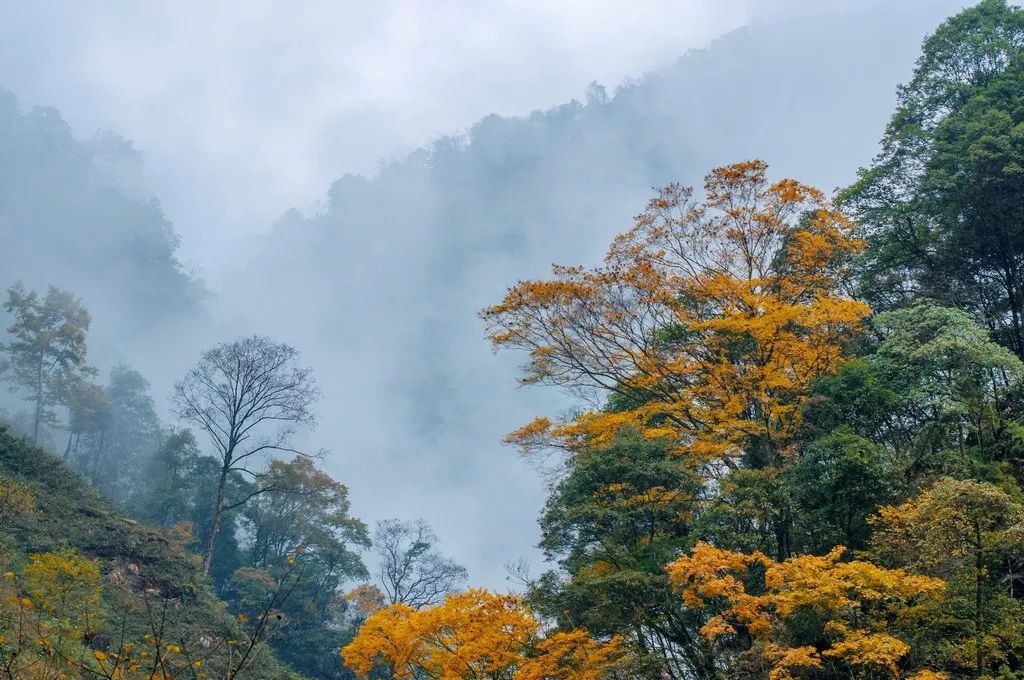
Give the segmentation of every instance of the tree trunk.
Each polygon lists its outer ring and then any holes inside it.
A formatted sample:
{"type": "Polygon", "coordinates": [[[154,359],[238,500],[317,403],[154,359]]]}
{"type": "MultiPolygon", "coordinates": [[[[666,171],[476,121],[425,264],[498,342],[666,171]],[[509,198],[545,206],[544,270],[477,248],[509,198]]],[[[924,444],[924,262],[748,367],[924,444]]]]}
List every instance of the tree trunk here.
{"type": "Polygon", "coordinates": [[[41,413],[42,391],[43,393],[42,380],[42,358],[37,364],[37,371],[35,391],[35,407],[33,433],[33,444],[38,445],[38,436],[41,413]]]}
{"type": "Polygon", "coordinates": [[[981,527],[976,522],[975,531],[976,535],[975,584],[975,639],[976,669],[978,677],[984,674],[984,622],[982,605],[983,601],[983,582],[984,574],[983,567],[982,540],[981,527]]]}
{"type": "Polygon", "coordinates": [[[220,530],[222,521],[224,501],[224,493],[228,471],[228,467],[224,465],[219,478],[217,496],[214,508],[214,514],[213,521],[204,556],[204,573],[208,575],[212,565],[215,542],[220,530]]]}
{"type": "Polygon", "coordinates": [[[777,545],[777,561],[782,563],[792,555],[791,542],[791,531],[792,519],[788,509],[783,509],[781,516],[775,522],[775,530],[777,545]]]}
{"type": "Polygon", "coordinates": [[[1024,337],[1022,337],[1022,332],[1018,304],[1015,293],[1011,290],[1008,295],[1008,300],[1011,313],[1011,326],[1013,335],[1012,342],[1014,351],[1020,356],[1024,356],[1024,337]]]}
{"type": "Polygon", "coordinates": [[[1015,263],[1015,259],[1008,251],[1004,256],[1003,267],[1004,288],[1011,317],[1011,342],[1013,351],[1020,357],[1024,358],[1024,333],[1021,322],[1021,302],[1019,294],[1018,278],[1015,263]]]}

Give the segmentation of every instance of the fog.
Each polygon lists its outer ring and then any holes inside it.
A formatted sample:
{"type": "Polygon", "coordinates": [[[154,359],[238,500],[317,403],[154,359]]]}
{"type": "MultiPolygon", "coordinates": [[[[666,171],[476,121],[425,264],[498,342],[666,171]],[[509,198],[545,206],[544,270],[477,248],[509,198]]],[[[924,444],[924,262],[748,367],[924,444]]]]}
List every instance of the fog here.
{"type": "Polygon", "coordinates": [[[0,283],[55,284],[78,292],[93,313],[92,354],[100,368],[128,360],[146,374],[163,409],[170,386],[211,343],[256,331],[295,345],[316,371],[324,396],[308,445],[332,449],[324,467],[351,488],[354,514],[367,520],[424,517],[434,525],[446,551],[468,567],[472,583],[504,588],[504,564],[523,557],[538,565],[536,519],[545,497],[542,478],[499,439],[534,416],[570,407],[568,399],[547,390],[516,388],[516,356],[492,356],[475,313],[518,279],[543,276],[552,262],[593,264],[657,186],[676,180],[693,183],[714,165],[760,156],[777,176],[792,176],[829,190],[847,183],[870,158],[924,35],[966,3],[957,1],[605,3],[599,12],[589,3],[421,3],[414,0],[373,5],[314,3],[301,13],[276,3],[159,3],[144,11],[138,3],[0,5],[0,87],[12,93],[0,100],[0,283]]]}

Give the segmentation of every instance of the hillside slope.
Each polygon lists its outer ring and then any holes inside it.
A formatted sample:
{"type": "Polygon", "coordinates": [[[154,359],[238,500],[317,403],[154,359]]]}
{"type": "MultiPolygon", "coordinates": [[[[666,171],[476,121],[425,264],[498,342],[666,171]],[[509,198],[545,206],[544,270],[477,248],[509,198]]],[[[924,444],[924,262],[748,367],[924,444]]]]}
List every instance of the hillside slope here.
{"type": "MultiPolygon", "coordinates": [[[[0,425],[0,571],[5,572],[0,600],[0,662],[7,663],[15,651],[19,617],[30,621],[28,628],[63,631],[64,623],[53,622],[75,618],[53,609],[53,621],[44,620],[50,613],[30,573],[41,561],[31,555],[48,554],[69,555],[68,549],[98,564],[102,578],[102,601],[92,613],[104,622],[82,635],[85,659],[100,661],[127,640],[139,652],[159,639],[174,677],[201,677],[198,670],[220,678],[248,651],[250,635],[226,610],[224,603],[213,594],[196,561],[181,546],[174,536],[128,519],[115,510],[57,458],[25,442],[0,425]],[[27,597],[28,613],[15,609],[10,596],[27,597]],[[31,503],[17,503],[17,492],[30,491],[31,503]]],[[[285,670],[262,644],[254,645],[236,678],[257,679],[299,678],[285,670]]],[[[33,642],[20,653],[47,654],[47,645],[33,642]]],[[[72,579],[72,570],[64,568],[58,578],[72,579]]],[[[71,601],[86,599],[77,590],[71,601]]]]}

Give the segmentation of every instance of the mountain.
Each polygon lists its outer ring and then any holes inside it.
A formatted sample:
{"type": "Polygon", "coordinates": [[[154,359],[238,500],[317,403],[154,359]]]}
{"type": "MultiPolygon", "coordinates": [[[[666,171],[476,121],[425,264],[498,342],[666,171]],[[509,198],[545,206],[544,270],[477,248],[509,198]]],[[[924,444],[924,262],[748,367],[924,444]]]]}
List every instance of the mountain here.
{"type": "Polygon", "coordinates": [[[265,234],[253,232],[248,253],[232,254],[238,268],[219,272],[216,299],[177,260],[177,237],[161,206],[143,187],[140,152],[112,133],[83,141],[53,109],[22,110],[9,94],[0,98],[0,284],[22,279],[34,288],[56,283],[81,295],[95,318],[90,338],[93,361],[105,367],[127,359],[150,379],[159,405],[170,386],[212,342],[256,331],[295,345],[315,370],[325,395],[316,442],[339,452],[327,461],[331,474],[350,483],[356,512],[365,517],[425,515],[482,583],[501,583],[501,567],[537,541],[534,521],[521,507],[541,507],[544,491],[533,470],[497,444],[503,435],[539,413],[555,413],[567,403],[553,396],[515,388],[512,358],[491,356],[475,314],[517,279],[543,276],[551,263],[596,263],[611,236],[627,228],[657,185],[696,182],[713,166],[759,156],[770,163],[772,176],[792,176],[828,190],[847,183],[874,153],[898,85],[908,77],[922,37],[963,5],[962,0],[911,0],[765,20],[727,35],[613,91],[592,84],[583,100],[517,117],[487,116],[463,133],[443,137],[383,166],[373,177],[347,175],[334,182],[315,211],[290,210],[265,234]],[[382,479],[393,489],[386,504],[378,498],[382,479]]]}
{"type": "Polygon", "coordinates": [[[384,166],[373,177],[347,175],[334,182],[316,211],[286,213],[220,292],[225,308],[245,317],[254,330],[281,335],[303,349],[326,387],[327,406],[320,430],[329,446],[343,447],[359,465],[338,459],[333,470],[351,482],[355,507],[376,506],[374,489],[385,479],[390,487],[389,513],[427,514],[443,536],[463,536],[470,572],[496,584],[501,578],[499,565],[514,559],[536,540],[533,523],[521,506],[540,507],[541,491],[532,469],[498,446],[501,436],[540,413],[554,413],[566,403],[534,391],[516,390],[509,358],[492,358],[475,315],[480,307],[497,301],[514,280],[545,275],[551,263],[594,264],[613,235],[628,228],[656,187],[674,181],[696,183],[712,167],[754,157],[769,161],[773,177],[791,176],[829,190],[849,182],[872,156],[895,99],[896,86],[909,76],[921,39],[963,3],[944,0],[877,4],[843,13],[821,13],[764,21],[734,32],[612,92],[592,84],[584,100],[518,117],[487,116],[463,134],[447,136],[384,166]],[[473,510],[489,506],[486,517],[473,510]]]}
{"type": "Polygon", "coordinates": [[[176,255],[179,239],[157,200],[146,194],[141,181],[142,156],[131,143],[112,133],[101,133],[88,140],[78,139],[56,109],[36,107],[25,112],[11,93],[0,91],[0,281],[3,288],[19,280],[36,289],[56,284],[81,296],[94,318],[92,343],[101,364],[133,359],[137,348],[154,348],[187,321],[200,314],[207,293],[202,282],[185,272],[176,255]]]}

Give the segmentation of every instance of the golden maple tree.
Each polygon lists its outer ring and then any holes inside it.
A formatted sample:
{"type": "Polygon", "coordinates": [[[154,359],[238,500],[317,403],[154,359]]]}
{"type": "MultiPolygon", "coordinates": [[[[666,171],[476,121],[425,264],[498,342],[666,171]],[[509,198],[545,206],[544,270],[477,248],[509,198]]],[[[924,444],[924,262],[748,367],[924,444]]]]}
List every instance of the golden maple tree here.
{"type": "Polygon", "coordinates": [[[618,639],[602,642],[594,640],[584,631],[576,630],[542,636],[541,625],[517,595],[494,594],[478,588],[449,596],[441,605],[417,610],[400,603],[380,610],[368,617],[351,643],[341,651],[345,664],[361,677],[366,677],[376,668],[384,664],[398,680],[418,678],[481,680],[493,678],[514,678],[518,680],[600,680],[615,668],[624,654],[618,639]]]}
{"type": "Polygon", "coordinates": [[[602,268],[555,266],[552,280],[521,282],[509,290],[503,302],[482,311],[493,346],[525,350],[529,357],[522,381],[615,395],[615,407],[585,412],[569,422],[556,423],[541,417],[508,437],[526,449],[548,446],[568,448],[605,443],[624,427],[636,428],[651,437],[669,436],[694,464],[717,462],[729,466],[756,441],[773,465],[789,453],[809,384],[816,378],[834,371],[843,359],[844,341],[870,310],[841,291],[849,258],[864,246],[854,235],[854,225],[816,189],[789,179],[769,183],[763,161],[749,161],[713,170],[704,180],[704,198],[698,199],[691,188],[671,184],[652,199],[631,230],[614,239],[602,268]]]}
{"type": "Polygon", "coordinates": [[[941,579],[907,573],[900,569],[887,569],[861,560],[843,561],[845,549],[839,546],[824,556],[804,555],[777,562],[758,552],[747,554],[720,549],[703,542],[667,567],[671,581],[689,608],[709,612],[700,634],[709,641],[742,643],[769,663],[769,680],[789,680],[805,671],[822,670],[831,660],[843,664],[851,677],[911,678],[929,680],[946,677],[927,669],[915,669],[916,674],[905,675],[901,663],[911,650],[907,633],[920,626],[932,606],[940,601],[946,586],[941,579]],[[806,629],[808,621],[817,621],[817,639],[795,641],[786,625],[799,619],[806,629]]]}

